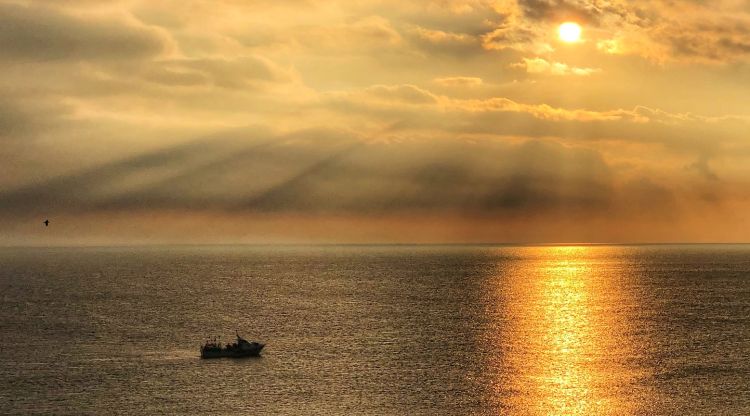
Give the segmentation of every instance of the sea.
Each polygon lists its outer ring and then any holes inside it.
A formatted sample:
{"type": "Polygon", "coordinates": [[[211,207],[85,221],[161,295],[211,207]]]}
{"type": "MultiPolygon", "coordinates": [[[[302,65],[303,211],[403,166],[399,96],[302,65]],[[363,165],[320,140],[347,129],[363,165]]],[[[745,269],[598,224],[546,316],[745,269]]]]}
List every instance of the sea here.
{"type": "Polygon", "coordinates": [[[750,245],[551,245],[547,246],[329,245],[325,246],[180,246],[51,248],[1,248],[0,257],[0,414],[141,415],[639,415],[750,415],[750,245]],[[201,360],[198,348],[209,338],[232,343],[236,334],[267,344],[260,358],[201,360]]]}

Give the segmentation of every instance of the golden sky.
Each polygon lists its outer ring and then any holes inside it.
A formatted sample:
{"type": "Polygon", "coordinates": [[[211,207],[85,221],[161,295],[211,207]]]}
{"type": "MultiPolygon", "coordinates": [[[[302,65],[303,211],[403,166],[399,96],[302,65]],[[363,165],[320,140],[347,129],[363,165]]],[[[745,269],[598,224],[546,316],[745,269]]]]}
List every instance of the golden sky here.
{"type": "Polygon", "coordinates": [[[652,0],[419,0],[142,0],[0,0],[0,244],[51,244],[157,242],[585,242],[747,241],[750,231],[750,45],[750,0],[652,0]],[[560,39],[559,27],[573,21],[581,27],[581,39],[569,43],[560,39]],[[39,226],[45,217],[52,221],[49,228],[39,226]]]}

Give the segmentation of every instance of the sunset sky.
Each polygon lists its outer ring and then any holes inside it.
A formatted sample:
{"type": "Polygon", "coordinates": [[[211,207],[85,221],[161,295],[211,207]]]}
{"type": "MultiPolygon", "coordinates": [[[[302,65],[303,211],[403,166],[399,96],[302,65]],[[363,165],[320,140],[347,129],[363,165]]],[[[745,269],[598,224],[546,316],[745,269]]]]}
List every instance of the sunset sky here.
{"type": "Polygon", "coordinates": [[[173,243],[564,242],[736,242],[750,239],[750,0],[648,0],[622,1],[528,0],[112,0],[0,0],[0,245],[173,243]],[[573,21],[580,29],[580,39],[561,39],[560,25],[573,21]]]}

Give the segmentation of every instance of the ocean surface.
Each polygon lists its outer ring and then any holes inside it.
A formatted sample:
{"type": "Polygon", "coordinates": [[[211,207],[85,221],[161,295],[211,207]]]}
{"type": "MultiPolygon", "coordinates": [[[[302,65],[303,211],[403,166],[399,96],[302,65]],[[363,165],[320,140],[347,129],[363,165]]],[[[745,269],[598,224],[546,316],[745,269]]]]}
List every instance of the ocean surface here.
{"type": "Polygon", "coordinates": [[[123,248],[0,248],[0,414],[129,414],[388,415],[750,415],[750,245],[687,245],[683,246],[275,246],[145,247],[123,248]],[[267,343],[261,358],[199,360],[199,346],[207,337],[220,336],[229,343],[236,330],[249,339],[267,343]]]}

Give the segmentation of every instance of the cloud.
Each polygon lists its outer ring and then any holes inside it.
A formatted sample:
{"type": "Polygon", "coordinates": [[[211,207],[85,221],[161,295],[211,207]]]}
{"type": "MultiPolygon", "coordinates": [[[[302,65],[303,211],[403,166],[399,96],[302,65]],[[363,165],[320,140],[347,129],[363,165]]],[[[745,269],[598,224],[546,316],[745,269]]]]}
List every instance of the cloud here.
{"type": "Polygon", "coordinates": [[[416,27],[410,31],[412,41],[421,49],[434,53],[441,53],[455,55],[462,55],[476,53],[481,50],[479,39],[472,35],[462,33],[444,32],[446,31],[428,29],[421,27],[416,27]]]}
{"type": "MultiPolygon", "coordinates": [[[[352,215],[459,212],[481,215],[534,215],[565,210],[598,215],[617,209],[628,211],[622,200],[652,198],[654,212],[670,208],[677,190],[668,190],[670,179],[644,179],[642,170],[632,179],[619,168],[613,167],[600,151],[590,147],[565,145],[555,140],[518,139],[513,141],[492,139],[466,141],[453,138],[410,139],[387,143],[338,130],[320,129],[300,131],[284,135],[248,132],[217,136],[144,153],[0,193],[0,210],[9,213],[45,208],[60,212],[73,212],[213,209],[270,213],[333,213],[352,215]]],[[[707,174],[708,158],[691,168],[707,174]]],[[[663,164],[659,169],[662,174],[667,170],[663,164]]]]}
{"type": "Polygon", "coordinates": [[[421,105],[438,103],[439,97],[429,91],[409,84],[403,85],[377,85],[371,86],[359,91],[340,92],[329,94],[329,97],[337,101],[343,100],[350,103],[359,102],[364,104],[369,103],[385,105],[394,104],[421,105]]]}
{"type": "Polygon", "coordinates": [[[691,171],[697,172],[700,176],[709,181],[718,181],[719,177],[711,167],[710,164],[710,159],[707,155],[703,154],[698,159],[698,160],[688,165],[687,169],[691,171]]]}
{"type": "Polygon", "coordinates": [[[594,73],[601,72],[601,69],[593,68],[572,67],[566,64],[558,62],[550,62],[542,58],[523,58],[522,62],[510,65],[513,67],[522,68],[531,74],[571,75],[582,76],[588,76],[594,73]]]}
{"type": "Polygon", "coordinates": [[[0,144],[6,144],[11,140],[19,142],[32,138],[39,134],[67,127],[66,122],[73,113],[71,106],[52,100],[37,100],[15,94],[7,94],[0,98],[0,144]]]}
{"type": "Polygon", "coordinates": [[[457,77],[444,77],[436,78],[432,81],[442,86],[455,87],[475,87],[479,86],[483,84],[483,80],[481,78],[477,77],[455,76],[457,77]]]}
{"type": "Polygon", "coordinates": [[[59,213],[102,210],[199,209],[292,213],[336,212],[357,215],[378,213],[421,212],[532,213],[568,207],[583,210],[592,210],[607,204],[612,189],[610,169],[596,152],[536,141],[514,144],[484,142],[474,144],[442,140],[430,143],[368,144],[355,137],[324,130],[303,132],[283,137],[231,138],[198,141],[109,163],[89,170],[2,193],[0,208],[6,212],[43,206],[59,213]],[[254,177],[253,183],[236,179],[254,177]]]}
{"type": "Polygon", "coordinates": [[[559,121],[578,121],[582,122],[605,121],[617,121],[625,119],[631,119],[638,120],[631,111],[624,110],[596,111],[581,109],[568,109],[556,107],[545,104],[529,104],[519,103],[509,99],[500,97],[480,100],[454,100],[450,104],[453,108],[464,111],[473,112],[496,112],[525,113],[542,120],[559,121]]]}
{"type": "Polygon", "coordinates": [[[721,17],[714,21],[699,19],[661,27],[654,32],[654,38],[659,39],[666,45],[674,58],[679,60],[684,59],[693,59],[718,62],[733,61],[750,56],[750,30],[748,26],[750,18],[739,19],[727,17],[721,17]]]}
{"type": "MultiPolygon", "coordinates": [[[[581,23],[596,23],[603,12],[598,2],[570,0],[519,0],[518,5],[522,10],[525,17],[532,20],[538,20],[560,22],[570,20],[577,21],[581,23]]],[[[606,4],[608,2],[601,2],[606,4]]]]}
{"type": "MultiPolygon", "coordinates": [[[[644,114],[647,109],[597,111],[582,109],[569,109],[551,106],[547,104],[529,104],[517,102],[505,97],[495,97],[483,99],[467,99],[453,98],[436,94],[416,86],[408,85],[378,85],[359,90],[332,93],[328,95],[330,102],[336,104],[337,108],[343,105],[350,109],[362,108],[364,112],[380,106],[389,107],[404,105],[412,106],[417,105],[423,106],[419,111],[423,114],[430,109],[436,112],[459,117],[468,113],[512,113],[525,114],[541,120],[556,121],[578,121],[582,122],[605,121],[616,121],[625,120],[635,122],[647,122],[651,119],[644,114]]],[[[395,113],[403,117],[408,115],[409,107],[395,113]]],[[[650,114],[659,114],[652,110],[650,114]]]]}
{"type": "Polygon", "coordinates": [[[364,2],[359,4],[369,13],[377,12],[387,16],[399,26],[412,29],[421,28],[431,31],[457,35],[472,36],[476,37],[491,28],[497,19],[502,18],[496,11],[497,0],[428,0],[418,3],[413,3],[394,0],[385,0],[376,2],[364,2]]]}
{"type": "Polygon", "coordinates": [[[258,82],[274,83],[283,82],[291,82],[295,76],[289,71],[282,68],[273,62],[260,56],[238,56],[231,59],[221,58],[175,59],[161,61],[154,65],[147,67],[144,77],[150,81],[172,85],[197,85],[209,83],[224,88],[239,88],[246,87],[258,82]]]}
{"type": "Polygon", "coordinates": [[[26,110],[20,108],[19,103],[14,100],[9,100],[6,96],[0,99],[0,137],[6,138],[11,137],[20,133],[26,134],[29,129],[34,129],[38,128],[34,119],[34,114],[26,110]]]}
{"type": "Polygon", "coordinates": [[[351,126],[384,141],[397,141],[409,138],[491,137],[506,140],[510,137],[535,138],[556,138],[565,142],[594,147],[612,147],[611,151],[618,157],[615,147],[628,148],[632,158],[640,160],[635,165],[656,171],[667,169],[659,163],[666,157],[672,159],[669,163],[671,175],[680,176],[684,165],[699,157],[720,157],[736,147],[746,148],[744,132],[750,120],[733,116],[712,117],[683,113],[674,113],[642,106],[629,109],[616,108],[599,110],[561,107],[551,105],[519,102],[506,97],[474,98],[460,98],[437,94],[415,86],[380,86],[373,87],[374,91],[358,90],[336,92],[325,96],[324,103],[339,126],[351,126]],[[401,95],[407,91],[418,96],[409,100],[401,95]]]}
{"type": "Polygon", "coordinates": [[[340,51],[345,50],[349,53],[357,54],[374,47],[394,45],[401,41],[401,36],[392,26],[388,20],[380,16],[368,16],[349,23],[343,23],[327,26],[303,26],[290,28],[289,36],[296,42],[310,48],[325,50],[327,49],[340,51]]]}
{"type": "Polygon", "coordinates": [[[499,9],[506,11],[505,19],[495,19],[495,28],[481,34],[484,47],[489,50],[503,50],[508,49],[539,54],[555,51],[553,29],[562,22],[568,20],[576,21],[584,25],[584,35],[598,46],[599,50],[611,54],[638,55],[659,63],[692,61],[711,63],[728,63],[747,59],[750,55],[750,11],[729,0],[708,3],[687,0],[673,1],[636,1],[628,2],[613,0],[595,2],[579,0],[520,0],[508,3],[499,9]]]}
{"type": "Polygon", "coordinates": [[[716,206],[739,207],[746,196],[750,148],[746,140],[750,115],[747,60],[749,9],[738,0],[700,1],[453,0],[271,1],[43,1],[17,0],[0,3],[0,166],[0,211],[8,218],[43,209],[103,216],[163,212],[206,216],[279,215],[289,217],[350,216],[358,219],[399,215],[465,219],[480,224],[483,218],[558,218],[598,218],[625,229],[618,216],[646,217],[643,206],[656,216],[680,209],[717,214],[716,206]],[[572,46],[560,43],[555,31],[562,18],[582,22],[585,40],[572,46]],[[242,134],[218,134],[192,145],[183,144],[190,138],[250,125],[242,134]]]}
{"type": "Polygon", "coordinates": [[[365,55],[374,49],[398,46],[402,41],[402,35],[396,30],[388,19],[377,15],[361,16],[345,22],[331,22],[327,24],[315,24],[307,21],[297,22],[288,22],[277,27],[269,26],[267,21],[260,23],[249,32],[245,27],[236,30],[238,34],[232,35],[244,45],[254,48],[280,47],[298,50],[314,50],[316,54],[355,55],[365,55]]]}
{"type": "Polygon", "coordinates": [[[442,44],[451,45],[464,46],[475,42],[475,39],[469,35],[461,33],[454,33],[437,30],[432,30],[421,27],[416,27],[414,30],[414,34],[420,39],[426,42],[437,45],[442,44]]]}
{"type": "Polygon", "coordinates": [[[511,21],[502,24],[495,29],[482,35],[482,46],[487,50],[511,50],[529,52],[538,54],[552,52],[553,48],[541,34],[539,29],[527,24],[520,22],[511,21]]]}
{"type": "MultiPolygon", "coordinates": [[[[118,229],[117,239],[132,234],[129,230],[150,229],[151,233],[133,235],[166,238],[161,229],[174,221],[191,225],[180,232],[182,242],[194,238],[234,238],[235,234],[211,234],[215,219],[224,218],[243,230],[252,229],[255,234],[271,218],[278,236],[289,238],[307,236],[309,224],[330,224],[312,234],[318,238],[353,238],[361,242],[373,237],[372,227],[379,228],[379,239],[398,240],[405,227],[415,226],[415,220],[429,218],[432,225],[408,238],[430,241],[454,241],[452,236],[434,234],[457,226],[466,231],[461,240],[503,239],[509,234],[496,234],[500,229],[514,228],[512,241],[561,238],[560,223],[588,227],[601,238],[619,227],[674,226],[695,205],[720,207],[727,199],[724,193],[714,193],[714,201],[706,200],[700,190],[685,189],[666,178],[644,176],[642,171],[629,176],[597,150],[546,140],[464,140],[448,139],[406,140],[396,143],[375,143],[337,129],[303,130],[284,135],[241,133],[219,135],[125,158],[0,193],[0,218],[22,218],[53,214],[58,225],[81,239],[98,230],[109,234],[118,229]],[[331,226],[349,218],[348,232],[331,226]],[[535,224],[548,232],[537,235],[528,224],[535,224]]],[[[21,229],[17,227],[4,233],[5,241],[21,229]]]]}
{"type": "Polygon", "coordinates": [[[612,23],[617,29],[614,36],[599,40],[599,48],[607,53],[640,55],[656,62],[680,62],[729,63],[747,59],[750,55],[750,31],[747,26],[750,21],[750,12],[746,8],[738,7],[734,1],[701,2],[684,0],[679,2],[667,1],[625,3],[621,6],[619,15],[626,16],[620,23],[612,23]]]}
{"type": "Polygon", "coordinates": [[[0,5],[0,59],[20,61],[77,60],[83,59],[104,60],[124,60],[155,57],[170,50],[173,45],[163,31],[141,25],[136,22],[116,18],[85,19],[72,16],[53,8],[34,6],[24,6],[6,3],[0,5]]]}

